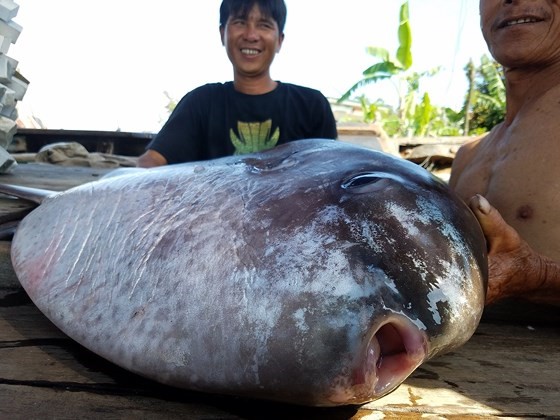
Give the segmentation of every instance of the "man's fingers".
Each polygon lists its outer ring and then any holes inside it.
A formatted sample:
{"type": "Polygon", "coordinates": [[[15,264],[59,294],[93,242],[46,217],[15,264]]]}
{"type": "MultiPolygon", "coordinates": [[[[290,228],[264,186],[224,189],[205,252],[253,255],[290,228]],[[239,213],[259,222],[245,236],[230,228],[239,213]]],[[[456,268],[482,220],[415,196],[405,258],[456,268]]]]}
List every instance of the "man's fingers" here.
{"type": "Polygon", "coordinates": [[[470,199],[469,204],[472,210],[476,212],[480,213],[483,215],[487,215],[491,212],[492,208],[490,204],[486,199],[486,198],[479,194],[477,194],[470,199]]]}
{"type": "Polygon", "coordinates": [[[469,206],[477,218],[482,228],[488,242],[490,252],[506,252],[519,246],[520,239],[516,231],[504,221],[499,212],[490,204],[486,198],[480,195],[475,195],[469,202],[469,206]]]}
{"type": "MultiPolygon", "coordinates": [[[[477,194],[470,199],[469,204],[470,208],[475,214],[483,228],[486,232],[486,228],[490,228],[494,225],[498,224],[499,226],[501,217],[497,211],[497,210],[492,207],[486,198],[481,195],[477,194]]],[[[502,218],[501,222],[505,223],[502,218]]]]}
{"type": "Polygon", "coordinates": [[[503,225],[505,223],[499,214],[482,195],[477,194],[470,199],[469,206],[477,218],[487,239],[490,248],[497,246],[501,235],[503,234],[503,225]]]}

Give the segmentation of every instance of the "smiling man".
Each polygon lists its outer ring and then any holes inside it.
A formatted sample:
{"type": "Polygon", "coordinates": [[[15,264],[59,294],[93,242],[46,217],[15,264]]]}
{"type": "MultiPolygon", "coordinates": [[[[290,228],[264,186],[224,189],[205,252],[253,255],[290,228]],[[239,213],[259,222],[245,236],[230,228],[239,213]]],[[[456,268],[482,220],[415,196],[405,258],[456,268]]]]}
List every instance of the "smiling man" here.
{"type": "Polygon", "coordinates": [[[233,82],[207,84],[190,92],[182,98],[166,123],[139,159],[138,166],[149,167],[185,162],[211,159],[236,154],[251,153],[271,148],[286,142],[309,138],[337,139],[336,123],[327,99],[318,90],[273,80],[270,73],[270,67],[284,40],[284,27],[287,13],[284,0],[223,0],[220,9],[220,37],[233,67],[233,82]]]}
{"type": "Polygon", "coordinates": [[[478,218],[488,240],[490,275],[487,304],[509,296],[555,304],[560,304],[560,151],[560,5],[558,0],[480,0],[481,29],[493,57],[505,68],[507,109],[505,120],[483,138],[464,145],[459,151],[453,165],[450,184],[471,206],[478,218]]]}

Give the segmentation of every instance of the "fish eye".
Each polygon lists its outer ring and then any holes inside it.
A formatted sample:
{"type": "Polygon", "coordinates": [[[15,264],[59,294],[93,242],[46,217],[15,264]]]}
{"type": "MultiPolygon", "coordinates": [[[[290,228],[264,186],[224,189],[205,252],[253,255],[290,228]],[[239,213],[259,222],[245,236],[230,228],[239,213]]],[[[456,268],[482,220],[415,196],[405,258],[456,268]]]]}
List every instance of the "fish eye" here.
{"type": "Polygon", "coordinates": [[[354,175],[345,180],[341,185],[342,188],[353,193],[369,193],[387,188],[391,186],[406,184],[406,182],[403,178],[396,174],[380,171],[374,171],[376,172],[362,173],[354,175]]]}
{"type": "Polygon", "coordinates": [[[350,189],[359,187],[367,185],[378,182],[382,179],[375,173],[369,173],[365,174],[360,174],[354,176],[342,183],[342,189],[350,189]]]}

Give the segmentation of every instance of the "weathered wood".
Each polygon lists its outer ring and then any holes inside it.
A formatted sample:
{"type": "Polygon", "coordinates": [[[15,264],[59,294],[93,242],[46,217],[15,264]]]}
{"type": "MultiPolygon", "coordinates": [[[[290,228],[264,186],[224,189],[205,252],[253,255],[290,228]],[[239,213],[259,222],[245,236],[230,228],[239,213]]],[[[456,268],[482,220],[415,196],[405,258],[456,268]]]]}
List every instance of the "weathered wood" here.
{"type": "Polygon", "coordinates": [[[442,136],[440,137],[411,137],[393,138],[402,148],[413,147],[424,145],[459,145],[459,146],[463,144],[481,137],[482,136],[442,136]]]}
{"type": "Polygon", "coordinates": [[[14,220],[20,220],[32,210],[36,205],[32,203],[22,200],[5,197],[0,196],[0,225],[14,220]]]}
{"type": "Polygon", "coordinates": [[[11,241],[0,241],[0,289],[5,288],[17,288],[21,287],[13,269],[10,258],[10,253],[11,241]]]}
{"type": "Polygon", "coordinates": [[[183,419],[233,420],[242,418],[224,410],[210,406],[194,403],[186,403],[135,395],[116,395],[86,392],[64,388],[59,389],[44,387],[32,387],[32,399],[29,399],[30,391],[27,385],[0,385],[0,418],[14,420],[45,419],[101,419],[105,420],[120,419],[183,419]],[[19,410],[13,409],[15,404],[19,410]]]}
{"type": "Polygon", "coordinates": [[[113,169],[101,168],[75,167],[62,167],[57,165],[36,163],[21,164],[17,166],[12,173],[6,174],[0,174],[0,183],[28,186],[36,188],[49,189],[55,191],[60,191],[98,179],[113,169]]]}

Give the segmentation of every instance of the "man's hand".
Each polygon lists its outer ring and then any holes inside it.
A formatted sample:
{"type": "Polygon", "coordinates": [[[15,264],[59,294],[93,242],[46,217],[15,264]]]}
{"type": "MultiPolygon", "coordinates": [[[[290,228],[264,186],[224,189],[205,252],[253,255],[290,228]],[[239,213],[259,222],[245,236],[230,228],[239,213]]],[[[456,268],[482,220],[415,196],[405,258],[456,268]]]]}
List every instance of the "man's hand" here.
{"type": "Polygon", "coordinates": [[[507,297],[518,297],[536,301],[549,301],[549,296],[553,303],[560,301],[560,293],[556,290],[549,290],[553,295],[547,296],[545,284],[549,281],[559,288],[557,275],[559,268],[557,264],[538,254],[520,237],[516,230],[506,223],[497,210],[482,196],[478,195],[472,197],[469,203],[482,228],[488,243],[489,275],[489,281],[486,300],[486,305],[507,297]],[[554,276],[547,280],[547,275],[554,276]]]}

